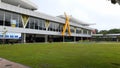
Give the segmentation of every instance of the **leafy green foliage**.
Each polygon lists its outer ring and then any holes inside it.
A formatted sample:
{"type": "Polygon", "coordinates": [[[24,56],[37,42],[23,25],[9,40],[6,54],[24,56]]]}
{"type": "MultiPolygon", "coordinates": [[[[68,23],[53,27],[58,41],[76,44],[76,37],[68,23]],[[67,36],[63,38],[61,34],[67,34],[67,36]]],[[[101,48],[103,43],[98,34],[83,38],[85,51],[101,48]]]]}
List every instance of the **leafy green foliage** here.
{"type": "Polygon", "coordinates": [[[101,34],[116,34],[120,33],[120,29],[111,29],[109,30],[102,30],[98,33],[101,34]]]}
{"type": "Polygon", "coordinates": [[[101,34],[107,34],[109,32],[106,30],[102,30],[98,33],[101,34]]]}

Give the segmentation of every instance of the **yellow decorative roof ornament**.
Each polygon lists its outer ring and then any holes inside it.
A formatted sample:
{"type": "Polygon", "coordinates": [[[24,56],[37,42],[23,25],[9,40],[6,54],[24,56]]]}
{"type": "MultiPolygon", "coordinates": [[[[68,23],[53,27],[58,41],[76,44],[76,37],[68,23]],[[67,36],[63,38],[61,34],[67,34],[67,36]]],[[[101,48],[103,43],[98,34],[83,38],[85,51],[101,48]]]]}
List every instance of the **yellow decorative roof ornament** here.
{"type": "Polygon", "coordinates": [[[69,36],[71,36],[70,25],[70,21],[69,23],[70,17],[71,16],[69,16],[65,13],[64,12],[65,18],[65,23],[63,27],[62,36],[66,35],[65,34],[65,32],[67,29],[68,27],[68,32],[69,36]]]}

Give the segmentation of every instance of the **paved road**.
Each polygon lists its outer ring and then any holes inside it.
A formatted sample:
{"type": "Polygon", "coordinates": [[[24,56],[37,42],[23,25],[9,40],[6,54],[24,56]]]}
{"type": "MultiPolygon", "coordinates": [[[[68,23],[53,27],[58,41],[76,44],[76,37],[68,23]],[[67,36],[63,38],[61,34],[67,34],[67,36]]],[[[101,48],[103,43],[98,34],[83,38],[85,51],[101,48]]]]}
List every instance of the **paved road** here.
{"type": "Polygon", "coordinates": [[[23,65],[18,63],[12,62],[2,58],[0,58],[0,68],[29,68],[31,67],[25,66],[23,65]]]}

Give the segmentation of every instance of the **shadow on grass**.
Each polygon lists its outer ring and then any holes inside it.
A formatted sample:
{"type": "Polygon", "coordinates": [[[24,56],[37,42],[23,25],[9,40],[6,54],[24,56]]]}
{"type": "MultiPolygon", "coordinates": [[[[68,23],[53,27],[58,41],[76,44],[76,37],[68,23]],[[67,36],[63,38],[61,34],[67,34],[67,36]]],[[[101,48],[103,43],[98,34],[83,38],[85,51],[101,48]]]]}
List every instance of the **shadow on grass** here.
{"type": "Polygon", "coordinates": [[[115,66],[119,66],[120,68],[120,63],[110,63],[115,66]]]}

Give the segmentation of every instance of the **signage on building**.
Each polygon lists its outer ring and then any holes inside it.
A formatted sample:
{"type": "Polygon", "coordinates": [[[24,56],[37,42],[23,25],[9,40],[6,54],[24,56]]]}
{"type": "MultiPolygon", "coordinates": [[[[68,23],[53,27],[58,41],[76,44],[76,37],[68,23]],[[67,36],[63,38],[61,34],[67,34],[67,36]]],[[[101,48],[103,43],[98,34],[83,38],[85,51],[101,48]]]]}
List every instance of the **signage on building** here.
{"type": "Polygon", "coordinates": [[[4,35],[3,36],[2,32],[0,32],[0,39],[4,39],[2,38],[7,39],[21,39],[21,33],[7,33],[4,35]]]}
{"type": "Polygon", "coordinates": [[[16,20],[11,20],[11,25],[12,27],[16,27],[16,20]]]}

